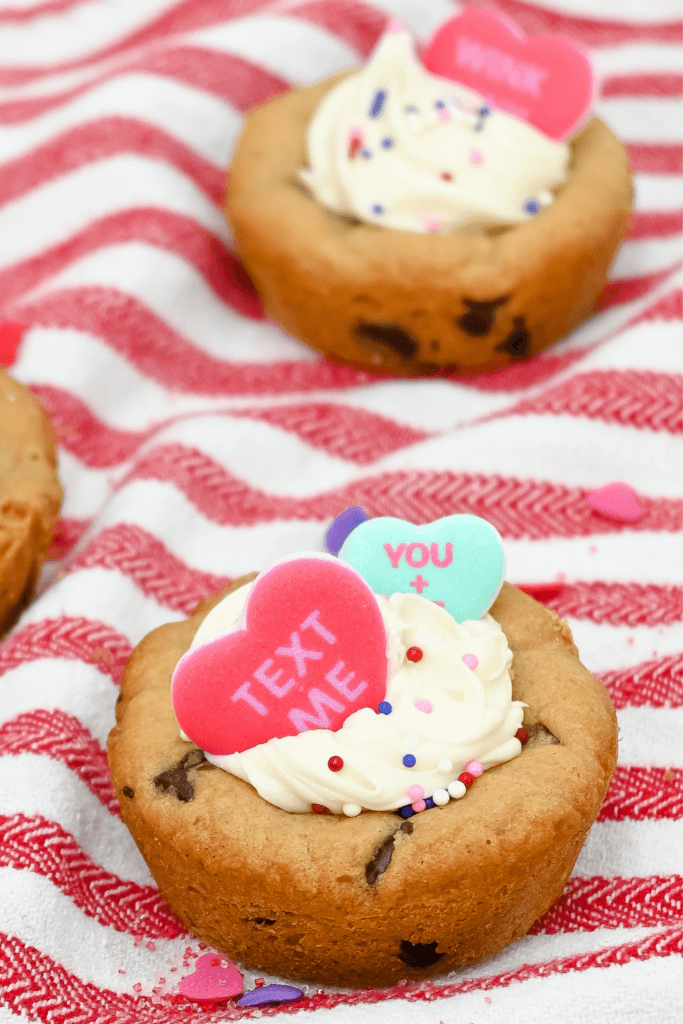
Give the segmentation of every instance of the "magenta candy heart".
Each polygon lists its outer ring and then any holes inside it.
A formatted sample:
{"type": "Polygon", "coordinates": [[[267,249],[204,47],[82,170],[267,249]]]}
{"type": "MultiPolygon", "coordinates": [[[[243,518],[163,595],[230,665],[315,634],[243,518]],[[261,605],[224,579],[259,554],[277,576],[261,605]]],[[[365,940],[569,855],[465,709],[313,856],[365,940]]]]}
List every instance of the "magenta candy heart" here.
{"type": "Polygon", "coordinates": [[[622,482],[615,482],[589,492],[586,497],[587,504],[596,511],[607,517],[628,522],[636,521],[642,517],[643,511],[635,491],[630,485],[622,482]]]}
{"type": "Polygon", "coordinates": [[[244,986],[243,977],[235,965],[227,958],[215,953],[206,953],[197,959],[194,973],[181,978],[179,985],[179,992],[189,999],[201,1001],[220,1001],[242,994],[244,986]]]}
{"type": "Polygon", "coordinates": [[[484,9],[471,9],[448,21],[439,28],[428,45],[424,55],[424,65],[433,73],[461,83],[481,93],[489,103],[528,122],[553,139],[565,139],[575,134],[587,119],[593,99],[593,75],[590,60],[586,52],[570,39],[560,36],[541,36],[527,37],[507,18],[495,11],[484,9]]]}
{"type": "Polygon", "coordinates": [[[183,731],[203,750],[218,755],[240,752],[277,737],[293,735],[311,728],[339,729],[347,716],[363,707],[376,706],[385,697],[387,678],[386,633],[379,607],[370,587],[354,568],[328,554],[305,554],[280,561],[258,576],[250,592],[241,623],[230,631],[189,650],[178,663],[170,685],[174,712],[183,731]]]}

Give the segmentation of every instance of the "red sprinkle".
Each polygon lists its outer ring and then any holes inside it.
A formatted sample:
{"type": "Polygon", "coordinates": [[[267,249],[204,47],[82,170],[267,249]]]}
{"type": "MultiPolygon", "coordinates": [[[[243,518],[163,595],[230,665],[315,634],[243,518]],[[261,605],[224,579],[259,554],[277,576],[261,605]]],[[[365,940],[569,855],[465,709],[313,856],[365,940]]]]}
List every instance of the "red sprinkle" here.
{"type": "Polygon", "coordinates": [[[424,655],[422,649],[416,646],[411,646],[406,652],[406,658],[410,661],[414,663],[421,661],[424,655]]]}
{"type": "Polygon", "coordinates": [[[148,950],[154,951],[156,948],[155,942],[151,940],[149,940],[145,945],[148,950]]]}
{"type": "Polygon", "coordinates": [[[316,814],[328,814],[328,809],[326,806],[315,803],[311,805],[312,812],[316,814]]]}
{"type": "Polygon", "coordinates": [[[135,992],[140,993],[142,989],[142,985],[139,983],[133,984],[133,988],[135,992]]]}
{"type": "Polygon", "coordinates": [[[458,781],[459,781],[468,788],[473,784],[474,780],[474,776],[468,772],[465,771],[458,776],[458,781]]]}
{"type": "Polygon", "coordinates": [[[255,978],[254,981],[255,987],[259,988],[264,986],[264,978],[255,978]]]}
{"type": "Polygon", "coordinates": [[[331,757],[328,761],[328,767],[331,771],[336,772],[340,771],[344,766],[343,759],[339,756],[336,755],[331,757]]]}
{"type": "Polygon", "coordinates": [[[441,173],[441,179],[445,181],[451,181],[452,179],[452,175],[449,171],[445,171],[441,173]]]}
{"type": "Polygon", "coordinates": [[[524,727],[520,727],[515,734],[516,738],[523,744],[527,742],[529,738],[528,730],[524,727]]]}

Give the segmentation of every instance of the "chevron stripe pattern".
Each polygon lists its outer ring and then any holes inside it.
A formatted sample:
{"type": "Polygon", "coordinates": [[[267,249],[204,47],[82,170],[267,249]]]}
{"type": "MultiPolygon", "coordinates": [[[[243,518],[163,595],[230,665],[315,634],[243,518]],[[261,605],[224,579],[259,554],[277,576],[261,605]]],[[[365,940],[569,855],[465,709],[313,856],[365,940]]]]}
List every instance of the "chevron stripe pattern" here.
{"type": "MultiPolygon", "coordinates": [[[[365,60],[390,18],[403,19],[423,45],[443,18],[480,0],[116,0],[10,0],[0,7],[0,344],[11,373],[29,386],[54,421],[65,493],[62,515],[35,598],[0,645],[0,1019],[3,1024],[205,1024],[297,1013],[346,1024],[413,1020],[500,1024],[551,1017],[560,1024],[624,1019],[659,1024],[678,1022],[683,909],[683,523],[681,321],[682,25],[678,0],[591,0],[488,0],[529,34],[564,33],[590,50],[598,82],[595,109],[625,142],[634,168],[636,202],[628,236],[618,251],[594,317],[539,357],[491,374],[458,377],[448,370],[420,379],[387,378],[331,363],[290,337],[269,318],[242,264],[220,204],[244,112],[291,87],[310,84],[365,60]],[[508,578],[545,602],[570,624],[584,663],[604,682],[619,716],[619,764],[563,894],[524,938],[482,965],[423,984],[354,992],[306,986],[302,1002],[261,1009],[193,1003],[179,993],[178,983],[206,948],[169,911],[121,818],[105,755],[122,673],[136,643],[157,626],[181,619],[236,578],[295,551],[322,550],[326,525],[349,505],[423,524],[456,512],[485,516],[504,537],[508,578]],[[587,493],[617,480],[633,486],[644,512],[634,523],[606,517],[587,506],[587,493]],[[16,350],[5,330],[4,320],[26,326],[16,350]]],[[[255,987],[255,972],[245,969],[246,988],[255,987]]]]}

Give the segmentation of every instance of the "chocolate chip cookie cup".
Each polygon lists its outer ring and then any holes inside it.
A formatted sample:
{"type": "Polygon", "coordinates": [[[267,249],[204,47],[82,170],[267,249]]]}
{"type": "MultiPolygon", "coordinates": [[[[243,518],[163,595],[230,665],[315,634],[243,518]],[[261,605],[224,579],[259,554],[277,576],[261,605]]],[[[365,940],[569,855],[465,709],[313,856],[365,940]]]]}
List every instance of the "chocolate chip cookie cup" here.
{"type": "Polygon", "coordinates": [[[43,563],[51,543],[62,499],[62,488],[58,478],[55,436],[48,417],[26,388],[0,369],[0,636],[12,625],[31,598],[43,563]]]}
{"type": "Polygon", "coordinates": [[[283,976],[342,986],[379,986],[451,971],[493,955],[524,934],[560,895],[603,799],[616,761],[616,719],[604,687],[581,665],[568,627],[551,611],[506,583],[491,609],[513,652],[513,698],[525,702],[524,726],[530,736],[520,755],[484,772],[463,798],[405,819],[393,812],[364,812],[352,818],[334,814],[288,813],[262,799],[251,785],[210,764],[195,744],[181,739],[170,696],[171,675],[207,614],[225,595],[254,578],[252,574],[200,606],[189,620],[157,628],[133,651],[117,705],[117,724],[109,736],[109,760],[122,814],[166,901],[194,933],[238,962],[283,976]]]}
{"type": "Polygon", "coordinates": [[[306,165],[306,135],[309,122],[324,96],[341,78],[337,76],[317,85],[285,94],[249,113],[233,157],[225,206],[238,249],[269,314],[288,332],[334,361],[375,372],[408,375],[439,373],[472,373],[498,369],[535,354],[567,335],[594,312],[612,260],[627,230],[632,206],[632,186],[628,158],[623,145],[601,119],[593,116],[570,143],[571,159],[568,181],[557,189],[552,205],[527,222],[510,227],[495,227],[478,234],[421,234],[386,228],[329,212],[303,185],[297,172],[306,165]]]}

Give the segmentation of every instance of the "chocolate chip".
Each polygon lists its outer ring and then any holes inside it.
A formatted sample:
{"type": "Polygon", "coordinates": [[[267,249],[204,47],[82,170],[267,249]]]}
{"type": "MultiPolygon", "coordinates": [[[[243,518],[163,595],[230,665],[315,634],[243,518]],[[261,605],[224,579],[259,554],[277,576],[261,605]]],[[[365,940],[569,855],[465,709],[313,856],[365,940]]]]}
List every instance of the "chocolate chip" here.
{"type": "Polygon", "coordinates": [[[482,336],[486,334],[492,329],[496,312],[498,308],[509,300],[509,295],[491,300],[478,301],[464,298],[463,302],[467,311],[456,321],[457,325],[468,333],[477,336],[482,336]]]}
{"type": "Polygon", "coordinates": [[[258,917],[254,919],[249,919],[254,923],[258,925],[272,926],[276,923],[274,919],[270,919],[263,917],[258,917]]]}
{"type": "Polygon", "coordinates": [[[373,854],[365,869],[366,879],[369,885],[375,885],[378,879],[387,869],[393,856],[395,842],[395,838],[398,833],[412,834],[414,830],[413,824],[408,821],[404,821],[392,834],[388,836],[378,845],[373,854]]]}
{"type": "Polygon", "coordinates": [[[559,744],[560,740],[549,730],[541,722],[527,727],[529,736],[528,740],[524,746],[525,749],[536,746],[541,746],[559,744]]]}
{"type": "Polygon", "coordinates": [[[445,953],[437,953],[437,942],[425,943],[412,943],[406,940],[401,940],[401,952],[398,958],[408,966],[415,969],[423,969],[432,966],[442,959],[445,953]]]}
{"type": "Polygon", "coordinates": [[[412,358],[418,350],[418,343],[409,333],[399,326],[390,324],[372,323],[359,320],[354,329],[355,336],[358,340],[384,344],[393,349],[405,358],[412,358]]]}
{"type": "Polygon", "coordinates": [[[171,792],[182,802],[189,802],[195,797],[194,784],[189,780],[189,771],[196,768],[202,769],[207,762],[203,751],[195,748],[187,753],[177,764],[157,775],[153,780],[156,787],[165,792],[171,792]]]}
{"type": "Polygon", "coordinates": [[[130,799],[134,798],[134,790],[128,786],[124,786],[122,791],[125,796],[130,799]]]}
{"type": "Polygon", "coordinates": [[[496,351],[506,352],[515,358],[523,358],[527,353],[530,341],[530,335],[525,325],[524,317],[516,317],[513,321],[515,328],[508,336],[505,341],[496,347],[496,351]]]}

